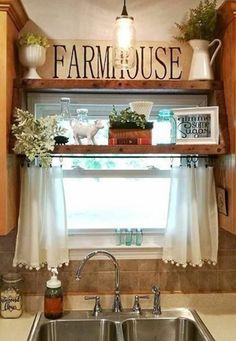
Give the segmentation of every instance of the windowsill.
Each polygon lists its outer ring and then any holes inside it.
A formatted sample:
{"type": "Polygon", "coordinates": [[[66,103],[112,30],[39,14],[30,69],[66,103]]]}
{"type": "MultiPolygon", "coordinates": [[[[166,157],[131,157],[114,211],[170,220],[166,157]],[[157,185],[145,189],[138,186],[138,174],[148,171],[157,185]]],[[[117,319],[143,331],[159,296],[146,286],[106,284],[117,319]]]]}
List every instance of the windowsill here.
{"type": "MultiPolygon", "coordinates": [[[[162,250],[163,242],[164,238],[163,229],[159,229],[159,233],[155,233],[151,230],[145,233],[143,237],[143,244],[140,246],[133,245],[129,246],[123,245],[116,245],[115,240],[115,236],[114,232],[108,231],[99,232],[94,230],[93,232],[88,232],[76,233],[70,230],[69,239],[69,245],[70,255],[69,253],[70,260],[79,260],[83,258],[90,252],[97,249],[104,249],[110,252],[118,259],[157,259],[162,257],[162,250]]],[[[99,256],[95,257],[99,260],[99,256]]]]}
{"type": "MultiPolygon", "coordinates": [[[[89,253],[96,249],[105,249],[105,250],[110,252],[118,259],[160,259],[162,256],[162,247],[150,246],[124,246],[116,247],[118,246],[110,247],[103,247],[101,248],[97,246],[93,248],[86,248],[72,249],[70,248],[69,256],[70,260],[78,260],[82,259],[89,253]]],[[[96,259],[101,259],[104,257],[100,256],[97,256],[96,259]]]]}

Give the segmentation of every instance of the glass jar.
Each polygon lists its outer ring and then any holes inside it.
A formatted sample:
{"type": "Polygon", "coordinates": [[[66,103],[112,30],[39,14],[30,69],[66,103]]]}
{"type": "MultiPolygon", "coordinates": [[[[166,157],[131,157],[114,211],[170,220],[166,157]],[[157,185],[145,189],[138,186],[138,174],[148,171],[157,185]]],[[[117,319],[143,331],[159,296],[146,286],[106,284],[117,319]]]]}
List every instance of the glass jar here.
{"type": "Polygon", "coordinates": [[[46,287],[44,299],[44,314],[46,318],[51,319],[57,319],[63,316],[63,293],[62,288],[61,286],[56,288],[52,288],[46,287]]]}
{"type": "Polygon", "coordinates": [[[142,229],[138,228],[136,230],[136,246],[141,246],[143,241],[143,234],[142,229]]]}
{"type": "Polygon", "coordinates": [[[77,117],[79,121],[82,124],[86,124],[84,125],[88,124],[88,109],[82,108],[80,109],[76,109],[77,117]]]}
{"type": "Polygon", "coordinates": [[[156,139],[156,143],[159,144],[175,144],[176,142],[176,121],[174,115],[174,114],[171,110],[167,109],[160,109],[158,115],[157,114],[156,131],[156,135],[157,133],[156,139]]]}
{"type": "Polygon", "coordinates": [[[8,274],[2,276],[2,280],[3,284],[1,290],[0,299],[1,307],[0,311],[3,318],[17,318],[21,316],[23,310],[22,307],[22,299],[21,284],[23,279],[21,275],[17,273],[6,273],[8,274]]]}

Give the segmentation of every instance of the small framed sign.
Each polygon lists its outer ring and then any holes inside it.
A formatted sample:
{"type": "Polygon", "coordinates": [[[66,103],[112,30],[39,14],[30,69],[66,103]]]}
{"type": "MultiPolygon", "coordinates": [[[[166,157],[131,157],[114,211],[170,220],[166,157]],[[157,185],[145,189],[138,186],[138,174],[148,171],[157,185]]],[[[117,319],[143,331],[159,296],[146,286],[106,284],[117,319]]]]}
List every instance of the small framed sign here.
{"type": "Polygon", "coordinates": [[[219,110],[218,106],[210,106],[208,107],[181,108],[173,109],[172,110],[174,113],[176,119],[177,129],[176,144],[219,144],[219,110]]]}
{"type": "Polygon", "coordinates": [[[227,204],[228,200],[227,199],[227,192],[225,188],[217,187],[216,188],[216,196],[217,202],[218,212],[226,216],[228,215],[228,211],[227,204]]]}

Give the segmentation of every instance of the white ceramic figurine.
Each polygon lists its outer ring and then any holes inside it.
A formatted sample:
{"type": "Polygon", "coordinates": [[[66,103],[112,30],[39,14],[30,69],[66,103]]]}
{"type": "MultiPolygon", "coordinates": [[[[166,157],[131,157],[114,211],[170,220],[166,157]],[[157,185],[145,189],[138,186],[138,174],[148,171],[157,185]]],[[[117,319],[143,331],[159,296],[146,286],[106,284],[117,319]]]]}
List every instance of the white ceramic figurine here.
{"type": "Polygon", "coordinates": [[[104,128],[103,124],[101,120],[97,120],[92,124],[83,124],[79,121],[75,120],[72,120],[71,123],[70,122],[73,132],[73,136],[76,144],[82,144],[81,139],[86,138],[87,138],[88,144],[91,144],[96,145],[95,140],[94,138],[99,129],[100,129],[104,128]]]}

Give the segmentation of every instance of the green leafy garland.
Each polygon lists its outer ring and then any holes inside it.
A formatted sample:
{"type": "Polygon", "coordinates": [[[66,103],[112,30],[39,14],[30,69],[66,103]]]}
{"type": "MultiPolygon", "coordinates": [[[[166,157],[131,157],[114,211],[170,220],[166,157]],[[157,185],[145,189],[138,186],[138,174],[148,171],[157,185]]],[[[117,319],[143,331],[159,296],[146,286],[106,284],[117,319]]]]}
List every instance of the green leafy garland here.
{"type": "Polygon", "coordinates": [[[16,108],[14,116],[14,122],[12,126],[12,132],[16,139],[14,148],[13,149],[16,154],[24,154],[29,161],[33,161],[37,157],[39,157],[39,161],[42,166],[46,168],[50,167],[51,161],[50,151],[54,151],[55,143],[54,137],[63,134],[64,129],[58,127],[57,123],[56,116],[49,116],[42,118],[37,119],[30,113],[21,109],[16,108]]]}
{"type": "Polygon", "coordinates": [[[39,45],[46,48],[50,46],[49,45],[47,37],[36,33],[29,32],[25,32],[25,33],[20,34],[18,38],[18,45],[20,46],[39,45]]]}
{"type": "Polygon", "coordinates": [[[216,24],[216,19],[217,15],[216,6],[217,0],[202,0],[199,4],[195,9],[190,9],[188,19],[184,22],[180,24],[175,22],[176,27],[180,30],[180,35],[174,38],[180,41],[188,41],[194,39],[201,39],[210,41],[215,38],[216,24]]]}
{"type": "Polygon", "coordinates": [[[132,129],[136,128],[147,129],[151,129],[153,126],[152,122],[147,122],[145,115],[141,115],[136,113],[135,111],[131,111],[129,107],[125,109],[120,111],[120,113],[119,114],[113,105],[113,109],[109,115],[109,120],[110,128],[123,129],[121,128],[132,129]]]}

